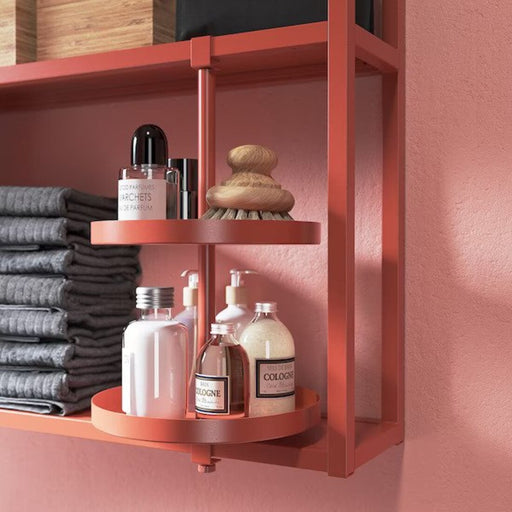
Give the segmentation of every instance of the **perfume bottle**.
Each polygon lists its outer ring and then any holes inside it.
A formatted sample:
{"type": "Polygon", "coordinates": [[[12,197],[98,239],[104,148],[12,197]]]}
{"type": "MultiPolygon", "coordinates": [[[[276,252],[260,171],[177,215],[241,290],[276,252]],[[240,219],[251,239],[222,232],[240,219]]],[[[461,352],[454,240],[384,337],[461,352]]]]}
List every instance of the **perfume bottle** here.
{"type": "Polygon", "coordinates": [[[259,416],[279,414],[295,411],[295,350],[293,337],[288,329],[277,317],[277,304],[273,302],[262,302],[255,305],[255,316],[241,334],[240,343],[244,348],[248,356],[251,379],[250,386],[250,401],[249,416],[259,416]]]}
{"type": "Polygon", "coordinates": [[[129,324],[123,335],[122,362],[122,410],[128,415],[164,418],[184,418],[186,409],[187,362],[186,358],[187,346],[187,330],[183,325],[172,318],[172,310],[174,299],[174,288],[138,287],[136,291],[137,299],[136,307],[140,310],[140,319],[129,324]]]}
{"type": "Polygon", "coordinates": [[[200,418],[222,417],[233,418],[247,416],[248,408],[249,375],[248,360],[246,353],[233,336],[234,328],[233,324],[211,324],[211,337],[203,347],[197,357],[195,384],[196,399],[195,404],[196,416],[200,418]]]}
{"type": "Polygon", "coordinates": [[[131,166],[121,169],[119,173],[118,190],[118,220],[142,220],[175,219],[179,217],[179,171],[167,166],[168,154],[167,139],[162,129],[155,125],[143,125],[135,130],[132,139],[132,149],[131,166]]]}

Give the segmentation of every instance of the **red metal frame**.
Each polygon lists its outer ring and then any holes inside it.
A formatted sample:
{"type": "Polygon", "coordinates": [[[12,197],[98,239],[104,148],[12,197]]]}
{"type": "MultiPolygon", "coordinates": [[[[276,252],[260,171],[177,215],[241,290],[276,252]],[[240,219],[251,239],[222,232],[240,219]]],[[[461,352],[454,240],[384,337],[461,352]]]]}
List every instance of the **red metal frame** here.
{"type": "MultiPolygon", "coordinates": [[[[26,105],[46,106],[67,101],[79,102],[83,99],[146,92],[150,81],[173,90],[180,87],[190,88],[190,80],[196,73],[198,93],[198,145],[200,176],[200,198],[215,181],[215,96],[216,78],[236,84],[247,82],[255,77],[258,81],[324,76],[326,45],[328,70],[328,274],[328,418],[318,427],[298,436],[270,442],[226,445],[163,443],[114,437],[93,428],[87,413],[66,418],[44,417],[10,411],[0,411],[0,426],[192,453],[192,459],[209,472],[217,456],[326,471],[332,476],[348,476],[358,467],[403,439],[404,417],[404,383],[403,368],[404,332],[404,0],[385,0],[383,8],[383,41],[355,25],[353,0],[329,0],[329,22],[213,38],[205,37],[168,45],[3,68],[0,78],[0,96],[6,109],[26,105]],[[382,418],[373,422],[355,419],[354,366],[354,178],[354,94],[356,70],[382,74],[383,120],[382,319],[382,418]],[[123,77],[133,86],[120,92],[118,85],[123,77]]],[[[215,310],[215,251],[213,242],[240,242],[239,227],[232,223],[229,229],[219,222],[212,231],[208,223],[189,223],[187,229],[194,232],[189,240],[180,221],[156,221],[151,230],[157,238],[142,243],[198,243],[200,280],[199,297],[200,344],[204,341],[215,310]]],[[[267,243],[318,243],[318,227],[295,223],[289,238],[277,229],[269,235],[267,243]]],[[[96,243],[109,238],[110,223],[99,223],[92,228],[96,243]]],[[[114,228],[119,243],[123,243],[123,229],[114,228]]],[[[204,199],[199,206],[200,214],[206,210],[204,199]]]]}

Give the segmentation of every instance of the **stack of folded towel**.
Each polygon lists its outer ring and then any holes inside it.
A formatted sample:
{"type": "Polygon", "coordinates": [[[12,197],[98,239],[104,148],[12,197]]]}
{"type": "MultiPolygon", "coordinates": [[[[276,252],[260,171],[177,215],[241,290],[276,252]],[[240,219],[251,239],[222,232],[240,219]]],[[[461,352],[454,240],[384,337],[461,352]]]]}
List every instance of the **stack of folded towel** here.
{"type": "Polygon", "coordinates": [[[133,317],[135,288],[139,270],[138,247],[90,246],[90,221],[116,219],[118,201],[82,193],[68,188],[40,187],[0,187],[0,407],[41,413],[66,415],[88,408],[91,396],[101,390],[119,384],[121,375],[121,344],[123,329],[133,317]]]}

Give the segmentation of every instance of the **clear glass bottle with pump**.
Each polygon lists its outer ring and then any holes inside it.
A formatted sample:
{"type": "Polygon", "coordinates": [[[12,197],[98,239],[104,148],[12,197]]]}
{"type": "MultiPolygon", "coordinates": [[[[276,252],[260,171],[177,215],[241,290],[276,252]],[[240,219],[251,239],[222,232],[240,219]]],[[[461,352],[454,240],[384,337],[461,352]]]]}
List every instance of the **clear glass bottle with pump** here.
{"type": "Polygon", "coordinates": [[[248,358],[244,350],[233,336],[234,328],[233,324],[225,324],[211,324],[211,337],[203,347],[198,355],[196,367],[196,400],[195,404],[196,416],[200,418],[222,417],[229,418],[246,417],[248,412],[249,374],[248,358]]]}
{"type": "Polygon", "coordinates": [[[134,132],[132,140],[132,148],[131,167],[122,168],[119,172],[118,191],[118,220],[145,220],[174,219],[179,218],[179,170],[167,166],[167,155],[168,149],[166,135],[157,125],[142,125],[134,132]]]}
{"type": "Polygon", "coordinates": [[[137,297],[137,307],[140,311],[140,319],[129,324],[123,335],[122,364],[122,410],[128,415],[163,418],[184,418],[186,409],[186,394],[187,374],[186,369],[187,331],[184,326],[172,318],[172,309],[174,301],[174,288],[138,287],[136,291],[137,297]]]}
{"type": "Polygon", "coordinates": [[[240,344],[244,347],[249,359],[249,369],[251,377],[250,386],[250,399],[249,416],[265,416],[295,411],[295,350],[293,337],[288,329],[277,317],[277,304],[273,302],[264,302],[255,304],[255,316],[240,336],[240,344]]]}

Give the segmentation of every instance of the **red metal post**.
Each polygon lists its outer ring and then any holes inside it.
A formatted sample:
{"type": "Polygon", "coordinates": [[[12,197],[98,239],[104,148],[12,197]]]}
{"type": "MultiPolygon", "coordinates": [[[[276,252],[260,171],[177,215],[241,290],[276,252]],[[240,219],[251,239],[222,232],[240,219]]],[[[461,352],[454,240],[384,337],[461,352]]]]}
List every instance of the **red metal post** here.
{"type": "Polygon", "coordinates": [[[399,64],[397,72],[383,75],[382,82],[383,124],[383,196],[382,241],[382,421],[398,424],[403,441],[404,415],[404,257],[405,177],[405,113],[404,48],[404,0],[389,0],[385,5],[383,13],[383,35],[385,40],[399,49],[399,64]]]}
{"type": "MultiPolygon", "coordinates": [[[[207,36],[191,39],[191,66],[198,70],[198,145],[199,175],[198,192],[199,198],[198,211],[199,217],[207,210],[206,197],[206,191],[215,183],[215,77],[211,68],[211,37],[207,36]]],[[[199,284],[198,289],[198,344],[200,348],[208,336],[209,326],[214,317],[215,311],[215,245],[199,245],[198,252],[199,284]]]]}
{"type": "Polygon", "coordinates": [[[330,0],[328,15],[328,274],[328,450],[327,472],[333,476],[347,476],[354,471],[355,459],[355,422],[354,389],[355,361],[354,348],[354,261],[355,145],[354,122],[355,55],[354,32],[355,16],[353,0],[330,0]]]}

